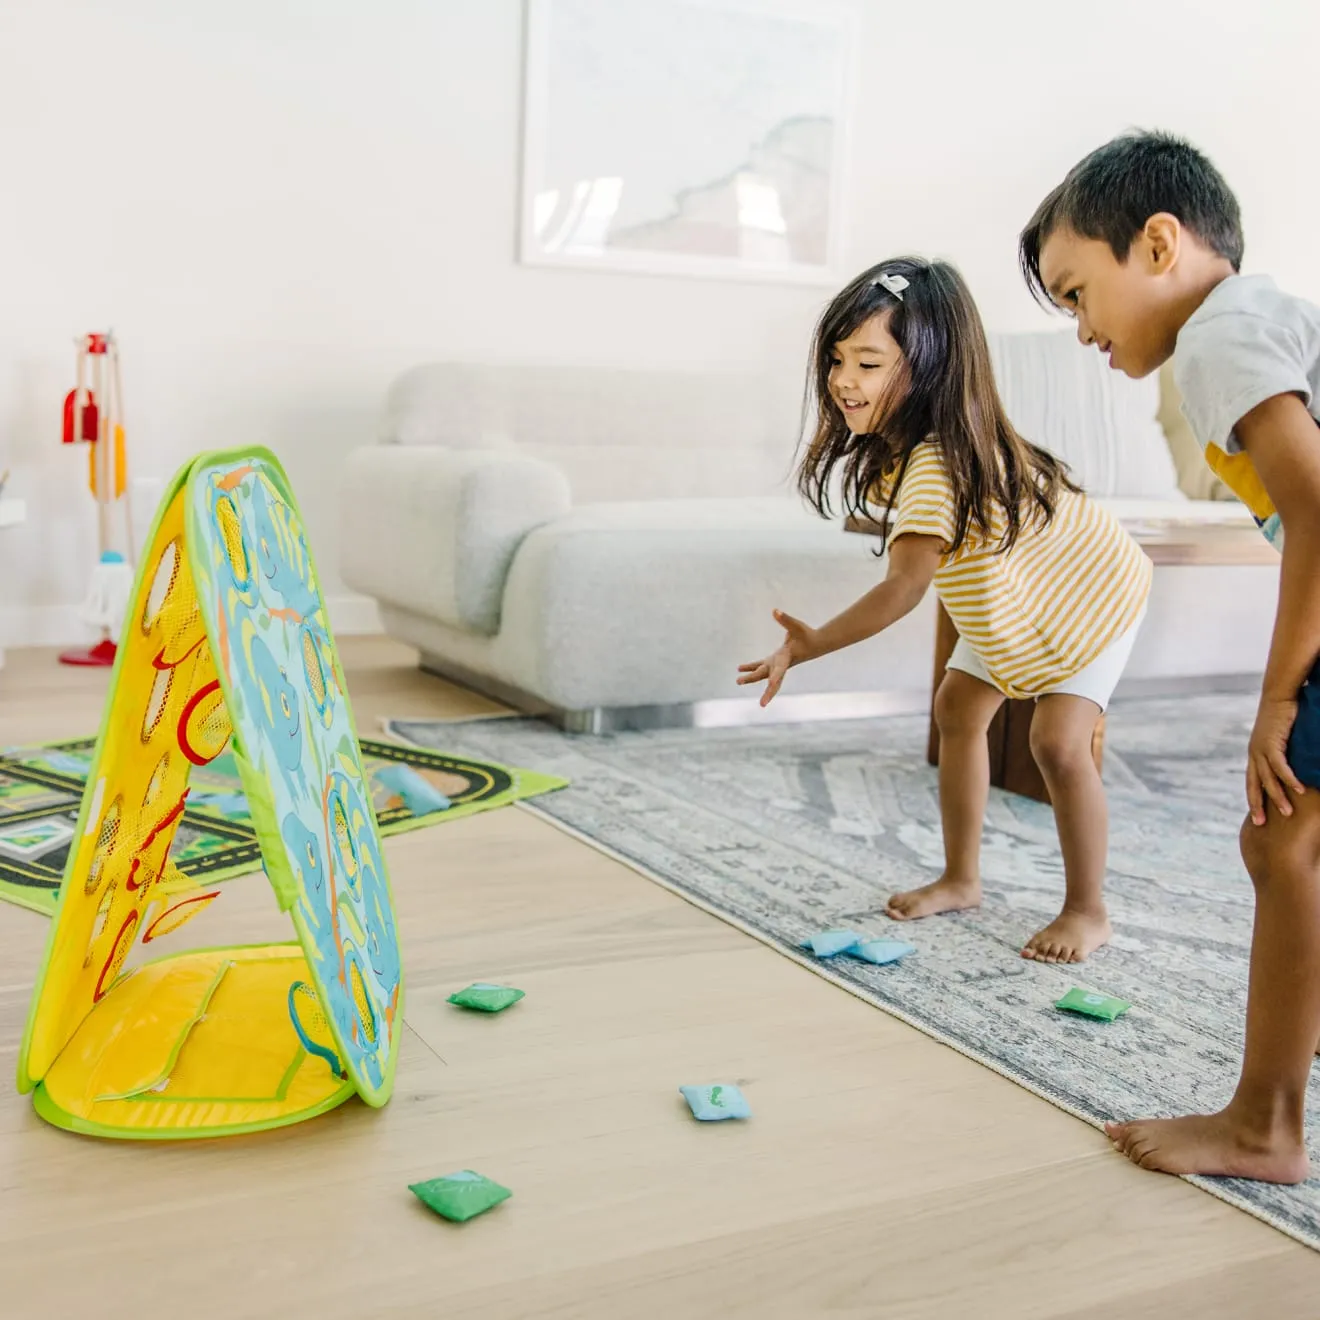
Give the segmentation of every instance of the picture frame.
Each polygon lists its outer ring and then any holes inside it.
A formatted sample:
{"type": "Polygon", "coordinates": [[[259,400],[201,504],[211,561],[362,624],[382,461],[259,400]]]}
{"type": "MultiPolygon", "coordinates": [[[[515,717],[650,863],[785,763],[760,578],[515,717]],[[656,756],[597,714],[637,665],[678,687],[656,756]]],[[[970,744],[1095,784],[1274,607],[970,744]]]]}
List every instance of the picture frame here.
{"type": "Polygon", "coordinates": [[[519,256],[524,264],[652,274],[830,284],[840,280],[847,126],[854,82],[857,14],[852,4],[819,0],[526,0],[525,90],[519,256]]]}

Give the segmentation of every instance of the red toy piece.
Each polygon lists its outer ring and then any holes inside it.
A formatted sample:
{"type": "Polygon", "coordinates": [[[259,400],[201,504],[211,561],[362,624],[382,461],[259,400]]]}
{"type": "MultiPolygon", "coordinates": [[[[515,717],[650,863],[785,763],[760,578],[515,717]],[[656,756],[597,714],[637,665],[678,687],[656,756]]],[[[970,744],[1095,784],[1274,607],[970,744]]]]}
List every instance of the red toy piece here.
{"type": "Polygon", "coordinates": [[[113,667],[117,653],[116,643],[106,638],[90,647],[70,649],[59,654],[58,659],[61,664],[77,667],[113,667]]]}
{"type": "Polygon", "coordinates": [[[96,443],[99,426],[99,415],[95,398],[90,391],[85,391],[82,412],[81,435],[75,435],[77,425],[75,415],[79,390],[75,389],[69,392],[64,400],[63,417],[62,442],[68,444],[79,442],[96,443]]]}

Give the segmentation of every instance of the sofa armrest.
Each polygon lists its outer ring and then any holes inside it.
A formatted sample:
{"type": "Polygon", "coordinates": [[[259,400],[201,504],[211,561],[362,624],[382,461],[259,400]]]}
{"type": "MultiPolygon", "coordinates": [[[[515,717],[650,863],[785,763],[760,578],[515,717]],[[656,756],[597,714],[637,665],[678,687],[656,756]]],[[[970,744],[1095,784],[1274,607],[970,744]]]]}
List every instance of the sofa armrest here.
{"type": "Polygon", "coordinates": [[[528,532],[567,513],[571,503],[568,479],[554,466],[519,455],[437,447],[384,445],[356,450],[347,459],[341,485],[341,574],[349,586],[375,598],[469,632],[492,635],[498,631],[505,578],[516,550],[528,532]]]}

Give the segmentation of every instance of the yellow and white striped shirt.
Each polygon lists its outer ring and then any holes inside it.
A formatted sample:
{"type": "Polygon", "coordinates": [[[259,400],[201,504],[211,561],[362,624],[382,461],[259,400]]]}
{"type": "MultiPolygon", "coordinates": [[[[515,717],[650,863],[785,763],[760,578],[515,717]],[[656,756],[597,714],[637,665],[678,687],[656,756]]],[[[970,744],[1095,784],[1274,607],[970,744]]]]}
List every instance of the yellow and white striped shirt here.
{"type": "MultiPolygon", "coordinates": [[[[933,585],[958,632],[977,653],[996,684],[1008,697],[1021,698],[1042,694],[1080,672],[1137,622],[1148,598],[1153,571],[1151,561],[1109,511],[1082,495],[1061,489],[1052,521],[1042,529],[1035,521],[1023,526],[1011,551],[995,554],[1007,522],[1001,510],[995,509],[988,537],[972,528],[957,553],[943,556],[933,585]]],[[[907,534],[934,536],[951,545],[956,529],[953,492],[938,445],[928,441],[914,451],[894,507],[891,540],[907,534]]]]}

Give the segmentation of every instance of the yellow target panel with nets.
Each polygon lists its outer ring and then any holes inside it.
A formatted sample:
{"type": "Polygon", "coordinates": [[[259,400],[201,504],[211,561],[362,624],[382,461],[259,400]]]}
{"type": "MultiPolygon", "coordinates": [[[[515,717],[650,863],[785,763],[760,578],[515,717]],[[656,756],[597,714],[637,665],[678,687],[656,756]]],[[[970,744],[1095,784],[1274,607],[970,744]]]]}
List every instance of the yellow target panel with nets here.
{"type": "Polygon", "coordinates": [[[328,1110],[355,1094],[377,1107],[391,1094],[402,1018],[402,972],[389,882],[343,680],[303,526],[283,470],[270,452],[256,449],[201,456],[179,473],[165,497],[140,568],[42,972],[35,988],[18,1067],[18,1084],[47,1121],[81,1133],[124,1138],[209,1137],[289,1124],[328,1110]],[[185,807],[191,768],[209,763],[228,748],[237,764],[276,901],[291,917],[297,943],[193,950],[161,957],[141,948],[178,930],[214,898],[167,860],[185,807]]]}

